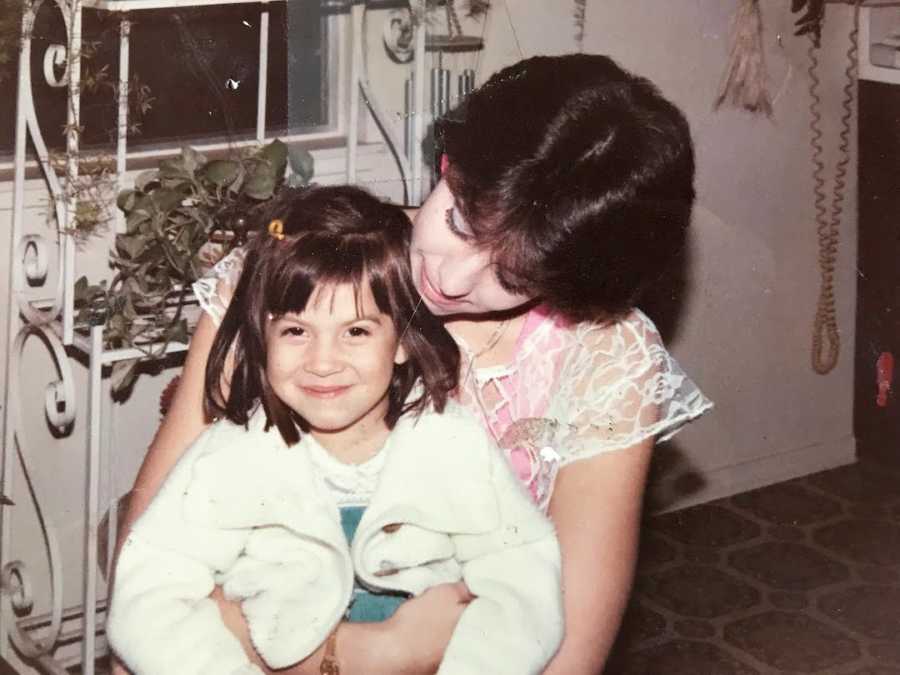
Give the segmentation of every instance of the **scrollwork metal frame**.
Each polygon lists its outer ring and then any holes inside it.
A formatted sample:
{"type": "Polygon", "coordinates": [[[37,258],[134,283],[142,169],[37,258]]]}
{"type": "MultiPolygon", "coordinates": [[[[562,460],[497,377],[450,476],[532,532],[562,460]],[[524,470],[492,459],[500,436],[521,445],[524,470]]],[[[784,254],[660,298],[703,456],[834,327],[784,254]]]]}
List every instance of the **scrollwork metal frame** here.
{"type": "MultiPolygon", "coordinates": [[[[66,675],[65,666],[53,657],[66,616],[73,613],[81,617],[81,674],[94,675],[96,656],[97,612],[104,607],[104,599],[97,599],[101,448],[99,432],[103,413],[103,368],[119,360],[138,358],[144,353],[135,349],[104,351],[103,326],[92,326],[88,336],[74,330],[74,265],[76,249],[73,227],[75,220],[79,174],[81,47],[82,5],[120,12],[120,32],[116,174],[116,188],[121,188],[126,168],[130,21],[128,12],[171,5],[218,4],[215,0],[136,0],[130,5],[122,0],[53,0],[52,4],[62,13],[67,34],[67,46],[51,45],[42,65],[49,85],[67,87],[67,114],[64,176],[58,175],[43,136],[37,116],[31,83],[33,27],[44,0],[24,0],[19,60],[14,155],[12,221],[9,236],[9,297],[6,336],[5,372],[8,380],[5,396],[0,495],[14,494],[14,477],[21,474],[37,514],[50,572],[50,611],[46,616],[22,618],[32,610],[33,575],[24,561],[11,559],[11,506],[0,504],[0,658],[7,659],[13,649],[39,672],[49,675],[66,675]],[[73,428],[78,410],[74,379],[67,350],[76,349],[86,355],[89,369],[87,398],[89,419],[86,451],[84,564],[81,608],[63,609],[64,566],[54,524],[43,513],[42,487],[30,478],[33,474],[21,412],[21,361],[27,340],[37,336],[52,356],[58,377],[46,386],[44,405],[48,424],[64,433],[73,428]],[[29,138],[51,197],[58,254],[52,261],[51,244],[44,235],[25,233],[26,148],[29,138]],[[37,637],[34,627],[39,621],[47,625],[37,637]],[[64,63],[65,69],[61,77],[54,70],[64,63]]],[[[347,134],[347,182],[355,182],[357,167],[357,133],[362,95],[390,143],[389,126],[369,87],[363,57],[365,0],[350,0],[347,4],[350,47],[350,93],[343,101],[347,134]]],[[[257,141],[265,140],[268,13],[263,3],[260,26],[260,69],[257,116],[257,141]]],[[[424,176],[420,154],[408,161],[404,158],[399,164],[413,200],[420,201],[424,176]]],[[[424,30],[416,40],[416,81],[424,83],[424,30]]],[[[416,139],[424,137],[425,114],[416,114],[416,139]]],[[[416,90],[416,110],[424,111],[424,86],[416,90]]],[[[171,344],[166,351],[180,351],[185,347],[171,344]]],[[[116,525],[112,522],[109,536],[113,538],[116,525]]],[[[425,0],[412,0],[423,7],[425,0]]]]}

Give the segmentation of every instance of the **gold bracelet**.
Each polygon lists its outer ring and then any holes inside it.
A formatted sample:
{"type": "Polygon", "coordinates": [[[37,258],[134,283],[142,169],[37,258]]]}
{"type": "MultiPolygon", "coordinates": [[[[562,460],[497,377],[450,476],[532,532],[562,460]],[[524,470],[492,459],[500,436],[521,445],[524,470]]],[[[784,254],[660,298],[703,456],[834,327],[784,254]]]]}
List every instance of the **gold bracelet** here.
{"type": "Polygon", "coordinates": [[[336,654],[336,643],[339,624],[326,640],[324,652],[319,671],[320,675],[340,675],[340,669],[336,654]]]}

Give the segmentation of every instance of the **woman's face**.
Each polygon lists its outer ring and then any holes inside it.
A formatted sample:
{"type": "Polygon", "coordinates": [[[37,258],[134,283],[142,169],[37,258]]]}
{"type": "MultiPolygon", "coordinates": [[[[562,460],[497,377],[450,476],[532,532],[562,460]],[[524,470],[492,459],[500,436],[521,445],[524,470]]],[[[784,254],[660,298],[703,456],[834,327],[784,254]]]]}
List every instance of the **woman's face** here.
{"type": "Polygon", "coordinates": [[[441,180],[418,211],[414,220],[411,247],[411,265],[415,286],[434,315],[446,316],[495,312],[513,309],[534,298],[529,295],[509,292],[502,287],[497,278],[497,269],[491,258],[490,252],[478,249],[471,240],[471,230],[456,208],[453,196],[445,182],[441,180]]]}

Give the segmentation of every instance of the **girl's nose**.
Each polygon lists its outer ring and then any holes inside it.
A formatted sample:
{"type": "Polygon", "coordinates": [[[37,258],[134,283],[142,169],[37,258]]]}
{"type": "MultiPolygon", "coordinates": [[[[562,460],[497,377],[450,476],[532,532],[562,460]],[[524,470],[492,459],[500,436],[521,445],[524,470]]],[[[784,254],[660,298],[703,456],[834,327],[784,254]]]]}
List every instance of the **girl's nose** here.
{"type": "Polygon", "coordinates": [[[330,340],[316,339],[309,347],[307,353],[307,357],[304,364],[304,369],[311,374],[321,377],[325,377],[340,372],[343,368],[340,356],[340,350],[338,346],[334,344],[330,340]]]}

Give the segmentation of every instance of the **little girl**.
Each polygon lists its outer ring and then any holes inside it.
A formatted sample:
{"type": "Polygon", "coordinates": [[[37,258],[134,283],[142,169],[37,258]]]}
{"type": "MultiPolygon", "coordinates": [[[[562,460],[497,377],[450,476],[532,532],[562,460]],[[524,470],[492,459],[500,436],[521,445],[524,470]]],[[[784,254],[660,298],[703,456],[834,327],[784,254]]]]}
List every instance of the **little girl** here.
{"type": "Polygon", "coordinates": [[[170,474],[156,498],[131,531],[118,560],[107,630],[111,646],[136,675],[246,675],[263,673],[225,625],[211,594],[217,585],[241,605],[255,650],[270,669],[294,665],[326,642],[322,672],[339,673],[335,630],[341,620],[382,620],[405,598],[438,584],[463,580],[475,597],[459,621],[438,672],[442,674],[540,673],[561,643],[563,628],[559,551],[553,528],[535,507],[479,423],[448,399],[458,384],[459,354],[452,338],[422,304],[412,282],[409,264],[410,223],[402,212],[353,187],[318,187],[285,193],[273,206],[267,229],[249,243],[244,269],[206,365],[206,407],[218,420],[197,439],[170,474]]]}

